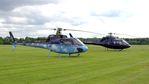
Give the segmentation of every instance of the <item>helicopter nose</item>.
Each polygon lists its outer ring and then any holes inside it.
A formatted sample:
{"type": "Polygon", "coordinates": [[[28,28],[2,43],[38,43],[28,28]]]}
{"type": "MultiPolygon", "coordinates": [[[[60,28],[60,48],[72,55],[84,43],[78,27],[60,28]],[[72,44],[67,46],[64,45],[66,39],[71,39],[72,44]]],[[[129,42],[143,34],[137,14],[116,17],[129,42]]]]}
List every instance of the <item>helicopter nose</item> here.
{"type": "Polygon", "coordinates": [[[128,45],[127,48],[131,47],[132,46],[128,45]]]}
{"type": "Polygon", "coordinates": [[[88,48],[87,46],[85,46],[77,48],[78,52],[85,52],[89,49],[88,48]]]}
{"type": "Polygon", "coordinates": [[[78,52],[83,52],[83,49],[81,48],[77,48],[78,52]]]}
{"type": "Polygon", "coordinates": [[[132,46],[128,45],[126,45],[122,47],[126,48],[130,48],[132,46]]]}

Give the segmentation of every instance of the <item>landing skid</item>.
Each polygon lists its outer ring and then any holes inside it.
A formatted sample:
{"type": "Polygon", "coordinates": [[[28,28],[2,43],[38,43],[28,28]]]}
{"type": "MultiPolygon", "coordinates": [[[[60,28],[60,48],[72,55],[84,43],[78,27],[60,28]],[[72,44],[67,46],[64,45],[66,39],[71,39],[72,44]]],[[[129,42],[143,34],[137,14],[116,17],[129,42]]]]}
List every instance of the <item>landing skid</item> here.
{"type": "MultiPolygon", "coordinates": [[[[80,56],[80,53],[77,53],[77,56],[80,56]]],[[[69,54],[69,58],[71,55],[72,54],[69,54]]]]}
{"type": "MultiPolygon", "coordinates": [[[[77,56],[80,56],[80,53],[77,53],[77,56]]],[[[69,58],[71,55],[72,54],[69,54],[69,58]]]]}
{"type": "MultiPolygon", "coordinates": [[[[48,58],[52,57],[51,56],[50,52],[51,54],[51,50],[49,48],[48,53],[48,58]]],[[[79,58],[80,54],[81,53],[77,53],[77,54],[73,56],[78,56],[79,58]]],[[[56,55],[59,57],[61,57],[61,54],[59,53],[56,55]]],[[[69,57],[71,57],[73,55],[69,53],[68,56],[69,57]]]]}

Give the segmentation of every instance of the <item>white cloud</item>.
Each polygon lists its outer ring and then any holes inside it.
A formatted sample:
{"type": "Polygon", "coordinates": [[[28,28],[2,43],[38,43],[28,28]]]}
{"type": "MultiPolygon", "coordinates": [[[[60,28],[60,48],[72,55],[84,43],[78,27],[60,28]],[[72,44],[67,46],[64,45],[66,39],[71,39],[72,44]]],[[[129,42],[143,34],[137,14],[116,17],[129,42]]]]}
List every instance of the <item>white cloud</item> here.
{"type": "Polygon", "coordinates": [[[23,6],[36,5],[40,5],[44,4],[53,3],[55,4],[58,3],[58,0],[1,0],[0,3],[0,11],[9,11],[15,8],[23,6]]]}
{"type": "MultiPolygon", "coordinates": [[[[21,31],[22,30],[27,31],[28,29],[33,30],[29,32],[32,33],[32,31],[37,33],[36,36],[40,35],[45,36],[49,33],[52,33],[47,29],[49,28],[56,27],[60,27],[67,28],[84,30],[91,31],[99,33],[103,33],[105,34],[111,32],[121,33],[124,34],[128,34],[141,37],[149,37],[148,30],[149,25],[148,22],[149,18],[148,1],[146,0],[58,0],[56,4],[52,2],[46,3],[39,2],[37,3],[31,2],[31,4],[19,5],[15,6],[13,3],[13,9],[9,9],[10,11],[5,12],[0,11],[0,16],[2,16],[2,18],[0,18],[0,28],[4,28],[8,30],[17,30],[21,31]],[[43,33],[39,32],[40,31],[44,32],[43,33]]],[[[79,33],[78,35],[80,35],[84,37],[89,36],[94,36],[90,34],[88,34],[90,35],[79,33]]],[[[18,31],[18,37],[21,36],[18,31]]],[[[77,31],[74,35],[77,35],[77,31]]],[[[31,34],[27,34],[25,35],[29,35],[31,34]]],[[[20,1],[18,4],[21,3],[20,1]]],[[[4,11],[4,7],[3,10],[4,11]]]]}

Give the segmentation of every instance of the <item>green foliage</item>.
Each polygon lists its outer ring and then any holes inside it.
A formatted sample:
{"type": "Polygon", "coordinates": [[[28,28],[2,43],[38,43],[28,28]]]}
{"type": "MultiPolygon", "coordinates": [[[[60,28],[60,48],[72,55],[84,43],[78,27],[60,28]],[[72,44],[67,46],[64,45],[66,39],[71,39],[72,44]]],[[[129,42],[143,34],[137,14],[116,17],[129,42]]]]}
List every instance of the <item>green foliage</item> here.
{"type": "Polygon", "coordinates": [[[51,57],[48,57],[48,50],[23,46],[17,46],[17,49],[14,51],[12,51],[11,46],[6,46],[1,45],[0,48],[0,84],[148,84],[149,72],[149,55],[148,51],[149,49],[149,45],[135,45],[130,48],[126,50],[121,51],[115,50],[110,50],[106,51],[105,48],[98,46],[88,45],[89,47],[89,51],[85,53],[82,53],[80,57],[78,57],[73,55],[72,57],[68,57],[68,55],[61,55],[61,57],[54,53],[51,53],[51,57]]]}
{"type": "Polygon", "coordinates": [[[11,44],[11,40],[10,37],[7,37],[3,38],[3,44],[11,44]]]}
{"type": "Polygon", "coordinates": [[[34,42],[34,38],[30,37],[26,37],[25,40],[25,42],[34,42]]]}
{"type": "Polygon", "coordinates": [[[0,44],[3,44],[3,39],[4,38],[0,37],[0,44]]]}
{"type": "Polygon", "coordinates": [[[131,44],[144,45],[149,45],[149,38],[136,38],[134,39],[126,39],[127,42],[131,44]]]}

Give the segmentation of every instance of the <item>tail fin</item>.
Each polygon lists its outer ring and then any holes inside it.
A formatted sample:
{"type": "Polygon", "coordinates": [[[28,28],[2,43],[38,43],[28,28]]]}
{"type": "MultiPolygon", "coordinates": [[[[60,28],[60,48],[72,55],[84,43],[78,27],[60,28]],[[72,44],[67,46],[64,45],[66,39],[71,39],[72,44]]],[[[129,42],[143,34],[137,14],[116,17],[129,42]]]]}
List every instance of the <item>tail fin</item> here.
{"type": "Polygon", "coordinates": [[[12,46],[14,50],[16,47],[17,42],[16,41],[12,33],[13,32],[9,32],[10,37],[12,41],[12,46]]]}

